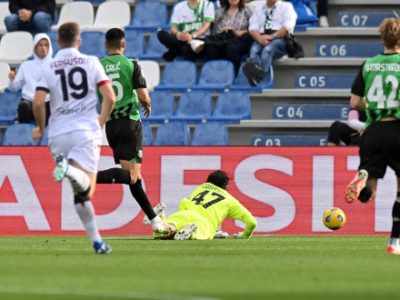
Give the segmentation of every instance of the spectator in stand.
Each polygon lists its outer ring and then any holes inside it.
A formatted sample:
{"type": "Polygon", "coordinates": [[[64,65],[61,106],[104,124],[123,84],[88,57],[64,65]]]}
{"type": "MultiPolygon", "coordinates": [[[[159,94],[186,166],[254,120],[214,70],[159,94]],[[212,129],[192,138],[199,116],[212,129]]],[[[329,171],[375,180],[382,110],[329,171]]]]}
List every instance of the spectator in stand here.
{"type": "Polygon", "coordinates": [[[250,19],[249,31],[254,41],[250,50],[250,61],[244,64],[243,71],[249,82],[253,86],[257,85],[267,75],[273,60],[278,59],[287,54],[287,43],[285,37],[289,34],[293,33],[296,24],[297,16],[292,4],[288,2],[284,2],[280,0],[266,0],[266,4],[255,9],[250,19]]]}
{"type": "Polygon", "coordinates": [[[206,45],[213,48],[212,53],[218,53],[218,59],[228,59],[234,64],[236,75],[240,67],[241,57],[249,53],[252,40],[248,31],[249,21],[251,14],[250,8],[245,6],[245,0],[220,0],[221,7],[216,14],[216,20],[212,35],[209,36],[206,40],[206,45]]]}
{"type": "Polygon", "coordinates": [[[168,48],[167,52],[163,54],[163,58],[168,61],[172,61],[178,56],[182,56],[187,60],[195,61],[198,58],[203,58],[207,60],[214,59],[217,57],[217,53],[209,53],[214,49],[205,46],[204,39],[210,32],[211,25],[214,21],[215,13],[214,8],[214,4],[206,0],[188,0],[186,1],[178,2],[174,7],[171,18],[171,26],[170,33],[164,30],[160,30],[158,33],[158,38],[160,42],[168,48]]]}
{"type": "Polygon", "coordinates": [[[330,126],[328,134],[328,146],[338,146],[342,143],[346,145],[359,145],[360,138],[362,133],[365,129],[366,114],[363,111],[351,110],[348,116],[348,121],[347,123],[339,121],[336,121],[330,126]]]}
{"type": "MultiPolygon", "coordinates": [[[[35,36],[33,41],[34,57],[32,60],[28,60],[22,63],[17,72],[13,70],[9,73],[10,82],[8,88],[12,91],[19,91],[22,87],[22,97],[17,109],[18,115],[18,123],[30,123],[34,122],[34,119],[32,107],[37,81],[40,76],[41,70],[44,64],[49,62],[52,57],[52,45],[49,36],[43,32],[35,36]]],[[[50,114],[49,101],[49,95],[46,98],[46,126],[50,114]]]]}
{"type": "Polygon", "coordinates": [[[319,26],[322,27],[329,27],[328,18],[327,19],[328,13],[328,0],[317,0],[317,6],[319,21],[319,26]]]}
{"type": "Polygon", "coordinates": [[[9,9],[12,14],[4,18],[4,22],[6,26],[8,32],[17,31],[27,31],[33,34],[50,31],[50,26],[55,20],[56,11],[56,7],[55,0],[34,0],[30,1],[26,0],[9,0],[9,9]]]}

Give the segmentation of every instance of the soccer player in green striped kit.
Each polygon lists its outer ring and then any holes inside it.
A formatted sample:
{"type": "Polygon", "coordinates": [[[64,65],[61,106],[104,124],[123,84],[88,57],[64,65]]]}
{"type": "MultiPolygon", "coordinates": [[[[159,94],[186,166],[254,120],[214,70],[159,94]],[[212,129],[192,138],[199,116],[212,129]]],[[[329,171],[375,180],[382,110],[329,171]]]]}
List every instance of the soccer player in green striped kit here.
{"type": "Polygon", "coordinates": [[[366,60],[362,66],[352,86],[350,104],[353,109],[366,110],[367,116],[366,129],[360,139],[360,163],[357,174],[347,187],[345,196],[348,203],[358,199],[362,202],[367,202],[375,198],[378,179],[384,177],[387,166],[391,167],[395,171],[397,178],[397,195],[392,208],[392,229],[390,239],[386,249],[387,254],[400,255],[400,18],[387,18],[380,24],[379,32],[385,48],[384,52],[366,60]]]}
{"type": "Polygon", "coordinates": [[[108,142],[114,153],[114,159],[116,164],[121,164],[121,168],[113,168],[98,172],[97,181],[98,184],[110,184],[115,183],[128,184],[132,195],[136,200],[149,219],[154,232],[163,233],[168,233],[171,229],[170,225],[163,221],[154,211],[142,186],[141,177],[141,168],[143,153],[143,135],[139,109],[139,102],[142,107],[146,117],[150,115],[151,111],[151,100],[147,90],[145,78],[142,75],[140,67],[136,61],[128,58],[123,54],[126,47],[125,34],[120,28],[112,28],[106,32],[106,47],[109,55],[101,60],[101,62],[108,76],[112,80],[112,84],[116,97],[115,107],[106,123],[106,134],[108,142]]]}

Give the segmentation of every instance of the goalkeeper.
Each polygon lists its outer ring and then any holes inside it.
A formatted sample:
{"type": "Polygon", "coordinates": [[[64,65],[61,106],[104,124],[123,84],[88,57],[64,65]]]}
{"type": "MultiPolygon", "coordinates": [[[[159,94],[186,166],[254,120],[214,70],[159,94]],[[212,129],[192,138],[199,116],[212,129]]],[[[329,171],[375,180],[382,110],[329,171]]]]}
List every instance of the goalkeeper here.
{"type": "MultiPolygon", "coordinates": [[[[229,178],[225,171],[219,170],[209,174],[206,182],[198,186],[191,194],[189,198],[183,198],[179,206],[179,210],[168,217],[165,221],[170,224],[172,228],[172,232],[162,234],[156,233],[155,239],[164,239],[187,240],[189,239],[206,240],[213,239],[218,228],[223,221],[228,217],[245,222],[245,227],[244,231],[236,235],[236,237],[246,239],[250,238],[257,224],[256,220],[250,212],[236,199],[225,190],[229,182],[229,178]]],[[[163,215],[163,211],[165,207],[163,204],[159,204],[155,209],[159,214],[163,215]]],[[[145,216],[144,224],[148,223],[145,216]]]]}

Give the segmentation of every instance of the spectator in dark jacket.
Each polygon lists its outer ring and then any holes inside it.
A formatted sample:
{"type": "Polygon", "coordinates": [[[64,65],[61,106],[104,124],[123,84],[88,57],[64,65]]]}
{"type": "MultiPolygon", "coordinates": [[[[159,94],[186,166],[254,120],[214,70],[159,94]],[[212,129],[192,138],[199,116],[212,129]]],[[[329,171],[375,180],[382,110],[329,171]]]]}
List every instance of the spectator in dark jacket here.
{"type": "Polygon", "coordinates": [[[4,20],[6,27],[8,32],[17,31],[19,30],[31,32],[33,34],[50,31],[50,26],[55,20],[56,7],[55,0],[9,0],[9,8],[11,15],[7,16],[4,20]]]}

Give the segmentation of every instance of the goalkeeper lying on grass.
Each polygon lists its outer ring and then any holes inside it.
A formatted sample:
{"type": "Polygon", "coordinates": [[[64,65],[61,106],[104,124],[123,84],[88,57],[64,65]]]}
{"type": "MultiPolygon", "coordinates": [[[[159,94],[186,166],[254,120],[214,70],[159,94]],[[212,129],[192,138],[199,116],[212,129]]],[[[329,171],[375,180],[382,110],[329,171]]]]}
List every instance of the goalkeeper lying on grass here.
{"type": "MultiPolygon", "coordinates": [[[[165,239],[186,240],[190,239],[207,240],[213,239],[218,228],[225,219],[229,217],[246,223],[244,231],[236,235],[237,238],[249,239],[251,236],[256,226],[256,220],[248,210],[236,199],[225,190],[229,182],[229,178],[224,171],[218,170],[209,174],[206,182],[198,186],[191,194],[189,198],[183,198],[179,206],[179,210],[166,218],[166,222],[170,224],[172,228],[172,232],[161,234],[155,234],[155,239],[165,239]]],[[[161,203],[154,208],[155,212],[165,218],[163,213],[165,206],[161,203]]],[[[144,222],[146,225],[151,223],[145,216],[144,222]]]]}

